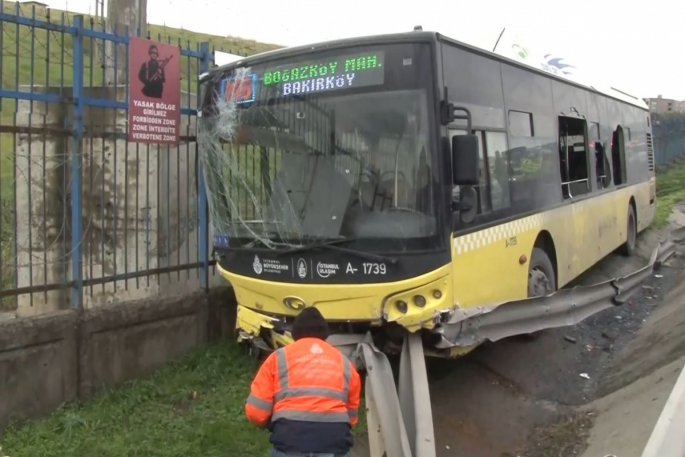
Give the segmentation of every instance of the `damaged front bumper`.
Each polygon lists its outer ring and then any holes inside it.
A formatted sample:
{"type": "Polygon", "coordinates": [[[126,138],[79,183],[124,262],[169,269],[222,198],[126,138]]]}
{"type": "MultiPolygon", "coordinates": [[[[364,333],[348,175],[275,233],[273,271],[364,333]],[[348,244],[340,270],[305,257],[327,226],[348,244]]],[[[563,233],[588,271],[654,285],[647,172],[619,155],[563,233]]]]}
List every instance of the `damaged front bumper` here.
{"type": "Polygon", "coordinates": [[[273,351],[292,342],[293,340],[289,327],[284,319],[270,316],[252,310],[246,307],[238,305],[236,317],[236,329],[239,342],[249,342],[258,349],[265,351],[273,351]]]}
{"type": "MultiPolygon", "coordinates": [[[[267,353],[289,344],[294,341],[291,331],[292,320],[281,316],[272,316],[238,305],[236,323],[237,340],[241,343],[248,343],[251,347],[259,352],[267,353]]],[[[350,357],[354,357],[358,345],[368,338],[370,328],[377,328],[381,334],[385,327],[379,323],[369,324],[358,326],[358,332],[334,333],[328,338],[328,342],[337,347],[344,353],[350,357]]],[[[445,348],[430,344],[430,340],[439,344],[438,338],[423,338],[427,344],[425,350],[426,355],[436,357],[457,357],[465,354],[476,347],[455,347],[445,348]]],[[[435,312],[432,320],[432,324],[446,323],[453,314],[452,310],[441,313],[435,312]]],[[[399,352],[400,346],[395,347],[391,342],[387,341],[385,345],[379,343],[382,347],[394,349],[386,352],[399,352]]],[[[401,340],[403,335],[410,332],[396,325],[394,329],[402,332],[394,334],[401,340]]],[[[422,331],[428,336],[429,329],[424,328],[422,331]]]]}
{"type": "MultiPolygon", "coordinates": [[[[400,326],[402,319],[388,319],[388,313],[377,327],[383,329],[392,325],[413,333],[422,333],[426,355],[445,357],[456,357],[464,354],[486,341],[495,341],[512,336],[531,333],[550,328],[574,325],[590,316],[608,308],[624,304],[644,280],[650,276],[666,255],[665,246],[660,244],[654,251],[647,264],[629,275],[590,286],[579,286],[558,291],[548,296],[524,299],[493,305],[464,308],[454,307],[448,310],[433,312],[431,318],[422,317],[411,321],[409,326],[400,326]]],[[[254,346],[267,351],[274,350],[293,341],[288,320],[263,314],[239,305],[236,324],[240,341],[250,341],[254,346]]],[[[360,326],[358,333],[353,330],[349,333],[332,335],[332,339],[343,345],[353,346],[368,331],[360,326]]]]}
{"type": "Polygon", "coordinates": [[[299,310],[307,306],[316,306],[328,320],[332,333],[346,335],[365,334],[370,331],[375,336],[391,336],[387,339],[401,341],[405,333],[425,332],[441,322],[446,322],[454,311],[451,289],[450,264],[424,275],[399,282],[342,285],[315,285],[268,281],[236,275],[219,267],[220,273],[232,284],[238,304],[236,324],[238,340],[250,342],[261,350],[273,350],[292,342],[290,327],[299,310]],[[295,287],[297,296],[291,295],[295,287]],[[418,304],[417,297],[422,300],[418,304]]]}

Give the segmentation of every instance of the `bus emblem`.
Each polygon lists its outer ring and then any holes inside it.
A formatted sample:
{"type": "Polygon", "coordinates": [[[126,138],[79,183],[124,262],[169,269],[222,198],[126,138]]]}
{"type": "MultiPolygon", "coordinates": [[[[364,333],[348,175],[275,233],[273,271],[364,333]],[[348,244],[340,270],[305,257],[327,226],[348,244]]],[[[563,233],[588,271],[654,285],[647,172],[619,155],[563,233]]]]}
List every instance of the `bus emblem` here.
{"type": "Polygon", "coordinates": [[[306,278],[307,274],[307,267],[306,263],[304,259],[299,259],[298,261],[297,268],[297,272],[299,277],[303,279],[306,278]]]}
{"type": "Polygon", "coordinates": [[[261,274],[263,270],[263,267],[258,256],[255,256],[253,264],[253,268],[256,274],[261,274]]]}
{"type": "Polygon", "coordinates": [[[293,310],[299,310],[304,309],[306,305],[303,299],[296,297],[292,296],[288,296],[283,299],[283,301],[284,305],[293,310]]]}

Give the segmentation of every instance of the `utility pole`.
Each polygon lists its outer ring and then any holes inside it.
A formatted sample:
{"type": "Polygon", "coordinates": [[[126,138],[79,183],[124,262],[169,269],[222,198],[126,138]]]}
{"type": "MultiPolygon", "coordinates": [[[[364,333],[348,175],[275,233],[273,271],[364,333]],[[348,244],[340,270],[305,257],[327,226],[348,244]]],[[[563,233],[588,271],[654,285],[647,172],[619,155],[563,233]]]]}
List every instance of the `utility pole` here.
{"type": "Polygon", "coordinates": [[[504,27],[502,31],[499,35],[497,40],[493,48],[492,52],[494,53],[500,41],[502,36],[504,33],[506,29],[506,27],[504,27]]]}
{"type": "MultiPolygon", "coordinates": [[[[128,32],[130,36],[139,36],[143,37],[147,36],[147,0],[108,0],[107,11],[107,31],[110,33],[116,33],[119,35],[124,35],[128,26],[128,32]]],[[[106,40],[105,47],[105,84],[110,85],[124,85],[126,82],[127,56],[125,45],[106,40]]]]}
{"type": "MultiPolygon", "coordinates": [[[[105,7],[104,0],[95,0],[95,17],[94,24],[95,28],[99,31],[106,31],[105,11],[105,7]]],[[[98,63],[104,70],[106,61],[105,55],[105,51],[104,47],[101,47],[99,41],[95,48],[95,56],[92,58],[96,58],[98,63]]]]}
{"type": "Polygon", "coordinates": [[[104,30],[105,22],[105,9],[104,0],[95,0],[95,21],[98,26],[100,30],[104,30]]]}

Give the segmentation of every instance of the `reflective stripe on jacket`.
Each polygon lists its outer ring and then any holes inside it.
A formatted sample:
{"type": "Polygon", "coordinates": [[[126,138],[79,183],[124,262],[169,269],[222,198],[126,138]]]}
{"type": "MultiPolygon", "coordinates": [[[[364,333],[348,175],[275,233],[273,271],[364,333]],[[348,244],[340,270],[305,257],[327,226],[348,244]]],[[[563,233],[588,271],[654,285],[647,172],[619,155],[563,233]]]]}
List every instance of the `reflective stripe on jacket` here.
{"type": "Polygon", "coordinates": [[[312,338],[303,338],[270,354],[260,368],[251,386],[251,391],[245,406],[246,415],[252,423],[261,426],[283,419],[287,420],[320,423],[346,423],[352,426],[357,424],[361,387],[360,377],[351,361],[336,348],[323,340],[312,338]]]}

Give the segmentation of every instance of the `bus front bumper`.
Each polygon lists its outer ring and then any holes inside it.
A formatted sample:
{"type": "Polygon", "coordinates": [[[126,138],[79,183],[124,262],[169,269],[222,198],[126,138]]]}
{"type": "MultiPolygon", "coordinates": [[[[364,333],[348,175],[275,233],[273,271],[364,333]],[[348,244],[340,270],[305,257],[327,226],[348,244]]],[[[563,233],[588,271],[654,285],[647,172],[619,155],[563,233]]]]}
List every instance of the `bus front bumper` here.
{"type": "MultiPolygon", "coordinates": [[[[267,353],[289,344],[294,341],[290,329],[291,324],[281,317],[272,316],[238,305],[236,319],[236,327],[237,339],[239,343],[246,343],[259,352],[267,353]]],[[[367,341],[370,336],[368,324],[364,327],[359,327],[359,333],[334,333],[329,336],[328,342],[341,350],[345,355],[352,358],[360,343],[367,341]]],[[[468,346],[445,348],[439,348],[431,346],[425,348],[425,354],[432,357],[449,358],[459,357],[468,353],[475,348],[478,344],[468,346]]],[[[450,313],[445,312],[440,315],[443,321],[449,319],[450,313]]],[[[371,328],[375,327],[382,331],[382,323],[372,323],[371,328]]]]}

